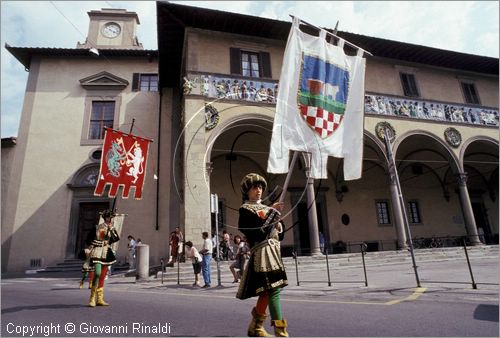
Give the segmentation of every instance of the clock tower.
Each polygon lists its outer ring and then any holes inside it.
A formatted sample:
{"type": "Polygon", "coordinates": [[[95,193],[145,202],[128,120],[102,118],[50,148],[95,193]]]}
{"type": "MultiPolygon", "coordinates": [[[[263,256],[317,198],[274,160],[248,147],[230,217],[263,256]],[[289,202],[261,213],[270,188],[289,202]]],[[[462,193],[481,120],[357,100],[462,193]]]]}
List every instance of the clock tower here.
{"type": "Polygon", "coordinates": [[[93,10],[88,13],[90,19],[88,35],[84,43],[77,43],[77,48],[115,49],[143,49],[142,44],[138,42],[136,34],[137,25],[141,24],[136,12],[129,12],[124,9],[102,9],[100,10],[93,10]]]}

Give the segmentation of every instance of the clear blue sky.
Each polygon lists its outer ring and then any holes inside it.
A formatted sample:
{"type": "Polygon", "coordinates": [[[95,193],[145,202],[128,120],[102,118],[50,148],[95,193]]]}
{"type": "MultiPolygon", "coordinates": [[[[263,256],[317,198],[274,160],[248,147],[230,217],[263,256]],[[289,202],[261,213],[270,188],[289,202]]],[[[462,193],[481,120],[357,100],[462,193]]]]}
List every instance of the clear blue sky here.
{"type": "MultiPolygon", "coordinates": [[[[295,15],[306,21],[324,27],[333,28],[339,19],[339,30],[444,49],[498,58],[499,42],[499,1],[367,1],[174,1],[170,1],[187,5],[248,14],[286,21],[290,21],[289,14],[295,15]]],[[[138,38],[146,49],[156,49],[156,3],[151,1],[9,1],[1,0],[1,137],[17,136],[27,77],[24,67],[4,49],[5,43],[18,47],[41,47],[74,48],[78,42],[83,42],[87,34],[89,19],[86,12],[103,8],[121,8],[137,12],[141,23],[138,32],[138,38]]]]}

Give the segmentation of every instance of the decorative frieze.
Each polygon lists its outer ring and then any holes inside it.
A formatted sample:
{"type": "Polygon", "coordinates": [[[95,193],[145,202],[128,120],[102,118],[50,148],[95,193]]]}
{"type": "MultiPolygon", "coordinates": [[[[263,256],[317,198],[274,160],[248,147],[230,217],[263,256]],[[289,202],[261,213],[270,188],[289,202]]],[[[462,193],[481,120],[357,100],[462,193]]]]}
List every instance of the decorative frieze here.
{"type": "MultiPolygon", "coordinates": [[[[432,120],[453,123],[460,123],[491,126],[499,126],[499,116],[498,109],[447,103],[425,100],[374,94],[365,94],[365,114],[387,115],[424,120],[432,120]]],[[[264,80],[257,78],[248,78],[217,74],[209,74],[191,73],[184,77],[183,89],[184,95],[200,95],[214,99],[222,99],[246,101],[258,103],[275,103],[278,92],[278,81],[272,80],[264,80]]]]}
{"type": "Polygon", "coordinates": [[[497,110],[453,104],[448,104],[430,101],[378,95],[365,95],[365,113],[370,114],[377,114],[399,116],[420,119],[464,123],[497,126],[499,125],[499,115],[497,110]]]}
{"type": "Polygon", "coordinates": [[[276,98],[278,90],[278,81],[268,81],[257,79],[238,78],[220,75],[200,74],[191,74],[184,78],[184,94],[200,95],[211,98],[218,99],[227,99],[248,101],[260,103],[276,103],[276,98]]]}

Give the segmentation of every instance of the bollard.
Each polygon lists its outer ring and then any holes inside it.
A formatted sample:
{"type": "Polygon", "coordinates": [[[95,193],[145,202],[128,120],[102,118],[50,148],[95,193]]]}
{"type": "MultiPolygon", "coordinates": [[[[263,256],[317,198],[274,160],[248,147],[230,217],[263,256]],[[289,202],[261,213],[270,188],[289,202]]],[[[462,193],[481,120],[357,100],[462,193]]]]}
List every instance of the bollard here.
{"type": "Polygon", "coordinates": [[[137,262],[136,279],[140,280],[149,278],[149,245],[143,244],[141,244],[137,246],[137,262]]]}

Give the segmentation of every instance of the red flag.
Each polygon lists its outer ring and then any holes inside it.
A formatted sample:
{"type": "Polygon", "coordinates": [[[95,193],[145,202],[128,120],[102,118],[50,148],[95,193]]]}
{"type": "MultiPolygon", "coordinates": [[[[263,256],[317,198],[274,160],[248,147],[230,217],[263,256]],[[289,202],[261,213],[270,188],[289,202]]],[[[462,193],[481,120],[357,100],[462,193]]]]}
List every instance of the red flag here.
{"type": "Polygon", "coordinates": [[[108,128],[106,128],[102,152],[100,169],[98,181],[94,193],[97,197],[102,195],[107,184],[111,185],[109,192],[109,197],[115,197],[117,193],[119,186],[123,186],[122,198],[128,198],[131,186],[135,188],[135,199],[142,199],[142,191],[146,170],[148,148],[150,140],[138,137],[108,128]]]}

